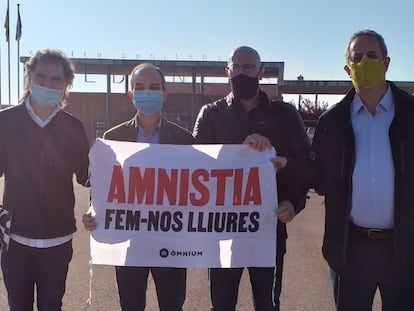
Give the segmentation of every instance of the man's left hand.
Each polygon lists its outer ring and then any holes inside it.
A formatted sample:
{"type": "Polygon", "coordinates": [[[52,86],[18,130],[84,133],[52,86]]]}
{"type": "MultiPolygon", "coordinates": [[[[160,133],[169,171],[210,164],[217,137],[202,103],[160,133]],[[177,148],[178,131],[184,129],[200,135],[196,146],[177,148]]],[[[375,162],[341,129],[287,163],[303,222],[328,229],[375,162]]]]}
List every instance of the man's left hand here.
{"type": "Polygon", "coordinates": [[[274,166],[275,167],[277,172],[278,172],[284,168],[285,167],[286,167],[288,160],[286,157],[277,156],[276,158],[272,158],[271,161],[274,166]]]}
{"type": "Polygon", "coordinates": [[[260,151],[262,151],[266,149],[270,149],[272,146],[270,140],[266,137],[255,133],[246,137],[244,141],[243,140],[243,144],[247,144],[251,146],[251,147],[260,151]]]}

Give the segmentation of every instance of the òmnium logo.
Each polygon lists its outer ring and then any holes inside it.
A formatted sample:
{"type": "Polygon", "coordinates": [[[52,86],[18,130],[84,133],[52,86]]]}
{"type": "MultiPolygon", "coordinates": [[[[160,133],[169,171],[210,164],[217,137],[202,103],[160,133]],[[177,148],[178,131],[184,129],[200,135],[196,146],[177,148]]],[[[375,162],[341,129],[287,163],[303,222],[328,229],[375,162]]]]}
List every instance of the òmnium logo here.
{"type": "Polygon", "coordinates": [[[160,257],[164,258],[168,257],[169,253],[169,252],[166,248],[162,248],[160,251],[160,257]]]}
{"type": "Polygon", "coordinates": [[[160,255],[160,257],[165,258],[169,256],[176,257],[198,257],[203,256],[203,252],[201,251],[189,251],[177,250],[173,250],[169,251],[168,249],[164,248],[162,248],[159,253],[160,255]]]}

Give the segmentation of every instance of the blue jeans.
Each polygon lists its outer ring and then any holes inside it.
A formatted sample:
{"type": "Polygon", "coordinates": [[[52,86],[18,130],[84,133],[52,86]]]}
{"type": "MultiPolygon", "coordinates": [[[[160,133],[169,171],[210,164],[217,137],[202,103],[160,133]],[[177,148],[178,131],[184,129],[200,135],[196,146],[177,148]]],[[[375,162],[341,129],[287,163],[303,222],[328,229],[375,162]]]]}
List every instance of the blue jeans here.
{"type": "MultiPolygon", "coordinates": [[[[256,311],[279,311],[280,302],[279,301],[282,285],[282,278],[284,257],[286,250],[286,241],[283,239],[278,239],[276,259],[276,268],[272,267],[251,267],[247,268],[249,272],[250,281],[252,289],[253,301],[254,307],[256,311]]],[[[234,311],[237,305],[238,291],[243,268],[211,268],[209,271],[209,279],[211,303],[211,311],[234,311]]]]}
{"type": "Polygon", "coordinates": [[[49,248],[35,248],[26,246],[10,240],[9,250],[5,253],[3,252],[1,258],[1,265],[6,289],[7,289],[10,311],[22,311],[33,310],[34,296],[34,289],[36,285],[37,301],[37,307],[39,311],[61,311],[62,300],[65,290],[67,272],[69,263],[73,255],[72,240],[58,246],[49,248]]]}
{"type": "Polygon", "coordinates": [[[182,268],[128,267],[115,267],[116,276],[120,301],[122,311],[142,311],[145,309],[147,284],[148,275],[150,271],[154,280],[158,301],[160,311],[181,311],[184,303],[186,290],[186,269],[182,268]]]}

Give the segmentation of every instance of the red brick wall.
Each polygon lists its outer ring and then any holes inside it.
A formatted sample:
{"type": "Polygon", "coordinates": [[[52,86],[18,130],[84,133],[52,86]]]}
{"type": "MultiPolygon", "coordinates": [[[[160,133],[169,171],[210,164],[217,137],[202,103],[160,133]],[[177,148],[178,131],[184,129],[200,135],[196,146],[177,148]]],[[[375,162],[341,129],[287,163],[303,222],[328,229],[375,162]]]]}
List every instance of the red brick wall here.
{"type": "Polygon", "coordinates": [[[75,93],[71,93],[67,99],[68,104],[65,108],[65,110],[81,119],[83,121],[88,139],[92,142],[96,137],[96,122],[101,121],[105,122],[103,130],[108,128],[117,123],[124,121],[133,116],[135,109],[130,100],[126,94],[110,94],[108,95],[104,93],[75,93]],[[109,116],[107,118],[107,111],[109,112],[109,116]],[[107,103],[107,102],[109,102],[109,109],[107,103]]]}

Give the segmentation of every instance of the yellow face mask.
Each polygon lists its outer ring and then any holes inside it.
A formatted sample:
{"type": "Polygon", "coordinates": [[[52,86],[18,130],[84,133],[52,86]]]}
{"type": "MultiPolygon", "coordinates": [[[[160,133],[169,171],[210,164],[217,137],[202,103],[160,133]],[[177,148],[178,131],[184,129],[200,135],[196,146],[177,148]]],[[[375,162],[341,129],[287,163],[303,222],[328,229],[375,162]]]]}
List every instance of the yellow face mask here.
{"type": "Polygon", "coordinates": [[[353,83],[356,87],[361,88],[370,88],[376,86],[380,82],[385,79],[385,75],[384,60],[380,60],[372,59],[364,55],[361,61],[357,63],[347,65],[350,71],[350,76],[353,83]]]}

